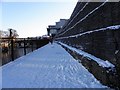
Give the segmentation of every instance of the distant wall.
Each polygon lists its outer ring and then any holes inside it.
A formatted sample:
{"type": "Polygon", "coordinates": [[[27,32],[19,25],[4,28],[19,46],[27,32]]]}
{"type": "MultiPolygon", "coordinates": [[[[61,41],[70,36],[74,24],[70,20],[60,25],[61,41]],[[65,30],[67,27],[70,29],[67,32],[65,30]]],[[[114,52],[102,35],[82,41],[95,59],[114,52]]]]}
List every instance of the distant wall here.
{"type": "MultiPolygon", "coordinates": [[[[56,36],[56,40],[59,41],[60,41],[70,46],[80,49],[93,55],[103,60],[107,60],[116,66],[117,74],[118,75],[120,76],[120,28],[118,25],[120,25],[120,2],[106,2],[108,3],[102,2],[78,2],[69,20],[61,30],[56,36]],[[111,27],[109,26],[118,26],[119,28],[108,28],[106,27],[111,27]],[[100,30],[104,28],[106,30],[100,30]],[[100,31],[95,31],[95,30],[99,30],[100,31]],[[89,32],[90,31],[92,32],[89,32]]],[[[94,73],[94,75],[96,74],[98,73],[94,73]]],[[[97,72],[100,73],[101,75],[101,72],[97,72]]],[[[101,68],[100,70],[102,70],[101,68]]],[[[102,76],[101,77],[102,79],[102,76]]]]}

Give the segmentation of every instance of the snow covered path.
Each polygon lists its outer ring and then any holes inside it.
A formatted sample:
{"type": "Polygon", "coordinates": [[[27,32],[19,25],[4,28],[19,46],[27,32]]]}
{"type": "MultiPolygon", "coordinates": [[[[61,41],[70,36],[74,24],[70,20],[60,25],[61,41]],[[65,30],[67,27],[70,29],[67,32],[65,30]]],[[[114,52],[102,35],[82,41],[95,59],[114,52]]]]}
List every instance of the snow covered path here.
{"type": "Polygon", "coordinates": [[[104,88],[106,87],[102,85],[94,78],[95,77],[91,74],[79,63],[67,52],[59,45],[55,43],[53,45],[49,44],[43,47],[16,60],[10,63],[3,66],[2,67],[2,88],[104,88]]]}

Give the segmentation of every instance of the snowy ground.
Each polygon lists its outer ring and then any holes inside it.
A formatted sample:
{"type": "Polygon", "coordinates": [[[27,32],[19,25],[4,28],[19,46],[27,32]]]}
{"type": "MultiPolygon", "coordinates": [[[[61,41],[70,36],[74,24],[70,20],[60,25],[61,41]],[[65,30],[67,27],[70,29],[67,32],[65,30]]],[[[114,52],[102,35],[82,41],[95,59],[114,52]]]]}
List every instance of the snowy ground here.
{"type": "Polygon", "coordinates": [[[82,65],[75,60],[74,60],[72,56],[68,53],[59,45],[55,43],[53,45],[49,44],[37,50],[32,53],[27,54],[27,55],[20,58],[10,63],[3,66],[2,67],[2,88],[105,88],[105,86],[104,86],[97,81],[92,74],[87,71],[82,65]]]}

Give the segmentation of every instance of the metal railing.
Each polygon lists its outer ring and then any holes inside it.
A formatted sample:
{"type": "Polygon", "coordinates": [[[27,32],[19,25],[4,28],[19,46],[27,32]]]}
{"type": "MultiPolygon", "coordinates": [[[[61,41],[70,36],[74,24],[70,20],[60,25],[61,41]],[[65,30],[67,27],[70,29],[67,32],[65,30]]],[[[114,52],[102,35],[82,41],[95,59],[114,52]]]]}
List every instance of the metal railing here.
{"type": "Polygon", "coordinates": [[[18,38],[9,37],[5,38],[1,38],[1,48],[2,46],[1,50],[2,56],[1,54],[2,61],[2,65],[3,65],[11,61],[13,61],[18,58],[27,54],[28,53],[32,52],[37,49],[45,45],[49,42],[49,39],[34,38],[18,38]]]}

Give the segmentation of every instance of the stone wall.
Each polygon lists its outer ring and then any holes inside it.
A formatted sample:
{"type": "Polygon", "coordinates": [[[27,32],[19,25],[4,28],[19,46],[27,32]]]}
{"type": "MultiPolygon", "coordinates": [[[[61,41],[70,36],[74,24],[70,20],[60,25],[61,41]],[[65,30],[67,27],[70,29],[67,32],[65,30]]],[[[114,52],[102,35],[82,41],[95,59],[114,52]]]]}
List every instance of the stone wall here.
{"type": "MultiPolygon", "coordinates": [[[[97,57],[103,60],[107,60],[113,64],[115,65],[116,73],[117,76],[120,76],[120,2],[82,2],[78,2],[69,20],[61,30],[56,36],[56,41],[60,41],[68,45],[84,51],[97,57]],[[109,27],[114,26],[111,28],[109,27]]],[[[110,79],[108,79],[107,83],[105,83],[102,79],[107,72],[105,69],[98,69],[102,67],[99,67],[93,62],[90,63],[93,64],[99,72],[97,73],[96,74],[95,70],[88,70],[92,73],[100,80],[103,82],[101,83],[108,84],[110,79]],[[103,74],[101,73],[105,71],[105,73],[103,74]],[[100,75],[97,75],[98,74],[100,75]]],[[[110,80],[112,81],[113,79],[112,86],[110,83],[109,86],[112,87],[120,87],[113,81],[118,81],[117,79],[113,80],[115,78],[115,77],[110,80]]],[[[91,67],[86,63],[89,61],[85,61],[88,59],[81,60],[84,61],[83,65],[88,69],[87,67],[91,67]]],[[[80,55],[71,54],[75,57],[79,57],[80,55]]],[[[80,57],[79,59],[81,59],[80,57]]],[[[119,79],[120,81],[120,78],[119,79]]]]}

